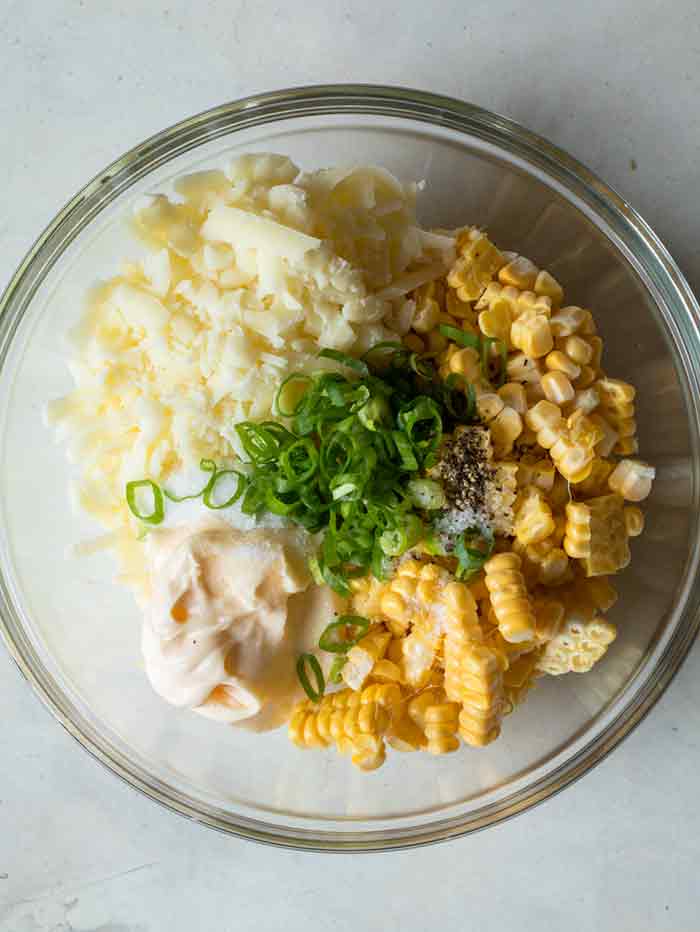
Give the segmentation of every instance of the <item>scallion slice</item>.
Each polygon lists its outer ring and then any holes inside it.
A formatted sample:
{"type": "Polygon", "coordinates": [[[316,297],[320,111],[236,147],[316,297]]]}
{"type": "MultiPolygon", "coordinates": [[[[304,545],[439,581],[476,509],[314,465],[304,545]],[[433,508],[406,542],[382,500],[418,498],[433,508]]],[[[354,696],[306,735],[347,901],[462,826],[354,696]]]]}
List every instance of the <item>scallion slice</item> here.
{"type": "Polygon", "coordinates": [[[305,692],[311,701],[316,703],[321,700],[325,692],[325,679],[319,661],[313,654],[303,652],[297,660],[296,669],[298,677],[305,692]],[[307,671],[307,664],[313,674],[316,684],[316,689],[312,688],[307,671]]]}
{"type": "Polygon", "coordinates": [[[159,524],[163,521],[165,512],[163,494],[160,486],[150,479],[143,479],[130,482],[126,484],[126,500],[129,508],[134,516],[145,523],[155,525],[159,524]],[[150,512],[144,513],[138,506],[136,499],[140,489],[149,489],[152,494],[153,506],[150,512]]]}
{"type": "Polygon", "coordinates": [[[369,620],[361,616],[355,615],[342,615],[335,621],[329,624],[322,633],[319,639],[318,646],[322,650],[333,653],[345,653],[361,639],[369,628],[369,620]]]}
{"type": "Polygon", "coordinates": [[[478,351],[480,350],[481,341],[479,336],[475,334],[458,329],[449,325],[440,324],[438,329],[441,334],[453,342],[464,348],[472,348],[478,351]]]}

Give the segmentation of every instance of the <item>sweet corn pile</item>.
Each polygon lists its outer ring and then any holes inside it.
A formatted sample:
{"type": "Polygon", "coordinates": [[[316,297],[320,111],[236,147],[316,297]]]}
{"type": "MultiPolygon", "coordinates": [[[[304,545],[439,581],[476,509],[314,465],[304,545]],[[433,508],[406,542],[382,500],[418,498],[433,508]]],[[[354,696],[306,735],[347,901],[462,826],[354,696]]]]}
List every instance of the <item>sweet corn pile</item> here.
{"type": "Polygon", "coordinates": [[[354,580],[350,609],[373,623],[367,633],[349,650],[342,672],[343,688],[318,702],[300,702],[290,720],[290,738],[303,748],[334,746],[365,771],[382,765],[387,744],[396,751],[454,752],[463,743],[484,747],[499,736],[502,719],[522,701],[539,676],[589,671],[616,637],[616,629],[604,616],[618,598],[608,578],[630,562],[629,539],[643,533],[644,515],[638,504],[650,494],[655,469],[637,458],[634,386],[608,376],[602,367],[602,343],[590,310],[564,304],[564,290],[553,276],[524,257],[500,251],[482,232],[471,227],[459,233],[456,262],[444,278],[421,286],[414,293],[413,325],[403,340],[412,351],[435,355],[442,379],[456,373],[473,387],[481,426],[472,429],[488,432],[492,474],[499,477],[496,506],[487,510],[496,546],[481,570],[466,581],[455,578],[455,559],[431,556],[420,545],[399,561],[391,578],[384,582],[368,577],[354,580]],[[446,336],[441,324],[486,341],[487,354],[446,336]],[[497,345],[500,340],[503,371],[498,385],[492,376],[497,345]]]}

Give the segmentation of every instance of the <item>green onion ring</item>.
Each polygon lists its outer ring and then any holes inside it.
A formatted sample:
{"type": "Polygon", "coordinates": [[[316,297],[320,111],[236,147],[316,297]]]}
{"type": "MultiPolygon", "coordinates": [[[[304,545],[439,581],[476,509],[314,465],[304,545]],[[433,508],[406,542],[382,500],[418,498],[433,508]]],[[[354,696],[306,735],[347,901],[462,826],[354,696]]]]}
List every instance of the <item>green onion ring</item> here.
{"type": "Polygon", "coordinates": [[[203,491],[203,502],[206,507],[213,510],[218,510],[225,509],[231,506],[240,499],[247,486],[247,477],[235,469],[224,469],[222,470],[217,470],[212,476],[208,484],[203,491]],[[213,499],[214,492],[217,485],[221,478],[228,475],[235,475],[237,479],[236,489],[228,499],[221,503],[215,503],[213,499]]]}
{"type": "Polygon", "coordinates": [[[313,654],[307,653],[302,653],[297,660],[296,668],[297,674],[302,686],[308,697],[311,701],[316,703],[320,701],[325,692],[325,682],[322,670],[319,661],[313,654]],[[310,668],[316,681],[316,690],[312,689],[306,670],[307,663],[310,668]]]}
{"type": "Polygon", "coordinates": [[[332,653],[345,653],[365,635],[369,627],[369,620],[361,616],[355,615],[342,615],[335,621],[329,624],[320,635],[318,645],[321,650],[332,653]],[[339,640],[337,635],[342,635],[348,629],[356,629],[356,633],[350,637],[343,637],[339,640]]]}
{"type": "Polygon", "coordinates": [[[149,479],[143,479],[130,482],[126,484],[126,500],[129,508],[134,516],[145,523],[155,525],[159,524],[163,521],[165,513],[163,495],[161,488],[153,481],[149,479]],[[153,495],[153,511],[149,514],[144,514],[139,511],[136,502],[136,495],[139,488],[150,488],[153,495]]]}

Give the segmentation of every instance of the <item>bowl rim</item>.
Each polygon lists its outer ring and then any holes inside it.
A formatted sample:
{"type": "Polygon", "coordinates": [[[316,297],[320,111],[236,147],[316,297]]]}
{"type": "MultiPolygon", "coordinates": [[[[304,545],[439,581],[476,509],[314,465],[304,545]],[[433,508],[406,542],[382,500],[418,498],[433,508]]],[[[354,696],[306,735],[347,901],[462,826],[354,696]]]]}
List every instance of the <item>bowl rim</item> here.
{"type": "MultiPolygon", "coordinates": [[[[510,119],[458,99],[409,88],[367,84],[333,84],[296,87],[244,97],[191,116],[146,139],[108,165],[70,199],[31,246],[0,298],[0,368],[4,363],[15,332],[36,291],[70,243],[110,203],[139,178],[197,145],[250,126],[302,117],[346,114],[400,117],[436,127],[445,127],[507,147],[575,196],[614,231],[629,260],[637,259],[637,270],[686,315],[679,325],[691,328],[687,351],[691,365],[683,370],[691,385],[685,387],[687,414],[700,424],[700,306],[675,262],[651,228],[619,193],[568,153],[510,119]]],[[[33,651],[27,640],[20,644],[21,622],[15,619],[11,596],[4,577],[0,576],[0,633],[14,662],[39,698],[68,733],[108,770],[151,799],[190,819],[236,836],[281,847],[321,851],[372,851],[410,848],[465,835],[505,821],[555,795],[602,761],[645,717],[669,685],[687,655],[700,629],[700,593],[691,593],[692,574],[688,570],[697,564],[699,544],[697,538],[687,561],[683,587],[689,594],[670,640],[651,674],[601,733],[557,769],[502,800],[464,816],[430,822],[417,827],[356,832],[291,830],[208,807],[207,813],[174,788],[161,786],[124,760],[117,762],[109,752],[109,743],[75,721],[75,710],[53,683],[28,657],[33,651]]],[[[697,462],[697,430],[691,438],[697,462]]],[[[697,495],[697,478],[693,475],[693,492],[697,495]]]]}

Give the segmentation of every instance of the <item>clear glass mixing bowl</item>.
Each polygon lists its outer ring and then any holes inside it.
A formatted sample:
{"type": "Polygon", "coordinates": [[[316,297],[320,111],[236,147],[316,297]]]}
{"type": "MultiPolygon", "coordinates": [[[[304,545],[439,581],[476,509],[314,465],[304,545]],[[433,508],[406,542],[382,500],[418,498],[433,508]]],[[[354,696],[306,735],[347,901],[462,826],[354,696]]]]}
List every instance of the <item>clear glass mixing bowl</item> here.
{"type": "Polygon", "coordinates": [[[623,199],[563,151],[501,117],[461,102],[408,90],[363,86],[338,86],[285,91],[242,100],[194,117],[152,138],[110,166],[72,199],[37,242],[11,282],[0,306],[0,608],[4,638],[20,669],[60,722],[97,759],[146,795],[202,823],[253,839],[309,849],[372,849],[408,846],[456,836],[500,821],[546,798],[586,772],[617,744],[656,702],[684,658],[698,628],[697,561],[699,307],[661,242],[623,199]],[[620,633],[607,658],[589,674],[544,679],[523,707],[505,722],[503,739],[484,750],[465,749],[446,758],[392,754],[382,770],[363,776],[335,753],[301,753],[281,732],[260,738],[169,707],[152,692],[140,667],[138,614],[129,594],[113,581],[114,565],[107,554],[81,560],[70,556],[70,545],[95,534],[95,526],[71,510],[67,492],[70,470],[41,419],[42,404],[70,388],[61,338],[78,318],[87,287],[114,272],[123,258],[140,253],[125,224],[136,197],[166,187],[182,172],[223,163],[233,154],[259,150],[285,152],[305,168],[352,162],[383,164],[403,178],[427,180],[419,208],[424,224],[447,227],[468,221],[487,227],[496,241],[549,269],[564,283],[569,301],[595,309],[611,371],[637,384],[642,453],[659,468],[645,535],[633,545],[633,564],[621,578],[622,598],[611,615],[620,633]]]}

